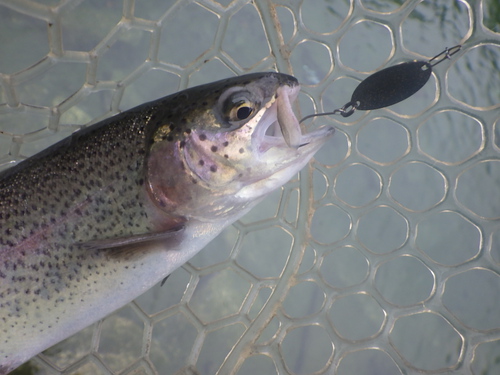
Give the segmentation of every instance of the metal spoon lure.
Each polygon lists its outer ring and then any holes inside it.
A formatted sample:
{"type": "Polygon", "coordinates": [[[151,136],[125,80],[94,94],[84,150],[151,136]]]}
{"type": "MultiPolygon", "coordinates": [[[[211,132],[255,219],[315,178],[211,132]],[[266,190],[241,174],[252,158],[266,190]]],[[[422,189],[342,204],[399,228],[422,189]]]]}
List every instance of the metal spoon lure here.
{"type": "Polygon", "coordinates": [[[427,61],[417,60],[403,63],[386,68],[371,75],[361,82],[354,91],[352,95],[351,100],[342,107],[331,112],[320,113],[309,115],[301,119],[299,123],[305,120],[313,117],[339,114],[345,117],[349,117],[357,110],[369,110],[383,108],[400,102],[406,99],[418,91],[426,84],[430,77],[432,71],[432,67],[444,61],[449,59],[461,49],[461,45],[457,45],[445,50],[427,61]]]}

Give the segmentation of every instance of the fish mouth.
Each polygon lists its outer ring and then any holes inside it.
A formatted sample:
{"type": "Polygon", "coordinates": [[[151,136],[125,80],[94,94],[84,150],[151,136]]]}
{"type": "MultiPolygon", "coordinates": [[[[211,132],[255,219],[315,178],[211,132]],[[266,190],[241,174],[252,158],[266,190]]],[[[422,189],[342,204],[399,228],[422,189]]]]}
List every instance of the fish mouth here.
{"type": "Polygon", "coordinates": [[[259,143],[258,147],[260,152],[263,153],[273,147],[288,148],[299,150],[306,147],[312,143],[317,144],[323,137],[328,137],[333,134],[335,128],[329,127],[324,127],[309,133],[303,133],[298,120],[293,111],[292,104],[297,98],[300,90],[300,84],[292,86],[284,85],[278,88],[274,101],[270,102],[268,108],[260,120],[259,124],[255,130],[254,137],[259,143]]]}

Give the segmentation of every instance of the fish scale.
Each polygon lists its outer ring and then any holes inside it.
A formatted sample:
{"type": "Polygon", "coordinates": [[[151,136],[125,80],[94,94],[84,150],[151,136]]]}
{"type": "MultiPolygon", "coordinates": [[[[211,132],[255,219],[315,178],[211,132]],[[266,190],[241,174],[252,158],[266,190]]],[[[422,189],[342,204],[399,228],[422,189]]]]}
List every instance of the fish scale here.
{"type": "MultiPolygon", "coordinates": [[[[145,152],[144,139],[144,127],[120,121],[110,126],[101,126],[83,135],[73,138],[55,152],[47,152],[43,157],[29,160],[27,165],[21,165],[23,173],[16,173],[0,180],[0,216],[2,233],[1,244],[9,246],[1,251],[3,264],[1,278],[12,283],[11,292],[23,293],[23,299],[15,299],[0,303],[0,309],[7,303],[17,316],[31,317],[24,313],[31,303],[36,304],[39,298],[50,300],[67,288],[67,283],[80,277],[83,266],[95,271],[99,266],[93,258],[99,258],[97,251],[90,255],[88,249],[79,249],[74,245],[76,239],[82,242],[102,236],[111,236],[135,229],[146,231],[152,229],[139,219],[124,221],[124,217],[133,218],[140,210],[141,202],[136,192],[130,191],[130,186],[143,184],[141,173],[142,156],[145,152]],[[18,285],[21,275],[34,284],[37,280],[33,273],[43,276],[45,284],[29,287],[18,285]],[[91,158],[96,154],[101,154],[114,161],[108,165],[101,159],[91,158]],[[127,152],[127,145],[137,147],[137,152],[127,152]],[[61,273],[62,266],[70,272],[61,273]],[[127,170],[128,175],[123,175],[122,170],[127,170]],[[104,141],[99,143],[94,140],[100,139],[104,141]],[[133,184],[124,184],[131,180],[133,184]],[[25,255],[19,258],[19,252],[25,255]]],[[[9,325],[3,329],[2,340],[9,340],[9,325]]],[[[44,331],[43,323],[31,323],[32,328],[44,331]]],[[[1,302],[8,298],[9,292],[0,294],[1,302]]],[[[3,321],[8,323],[8,318],[2,316],[3,321]]],[[[61,302],[57,298],[54,303],[61,302]]]]}
{"type": "Polygon", "coordinates": [[[286,182],[300,170],[333,132],[332,127],[301,135],[289,101],[279,102],[284,94],[295,100],[299,87],[294,77],[276,73],[259,73],[229,79],[190,89],[140,106],[82,130],[35,156],[0,174],[0,374],[7,373],[38,353],[119,308],[150,288],[188,260],[226,227],[246,213],[272,191],[286,182]],[[299,135],[301,147],[290,147],[280,133],[266,135],[267,128],[290,127],[295,136],[299,135]],[[282,117],[289,123],[278,123],[282,117]]]}
{"type": "Polygon", "coordinates": [[[98,238],[104,238],[151,231],[151,224],[147,220],[138,191],[144,185],[143,166],[146,147],[144,131],[145,124],[133,117],[125,117],[118,121],[91,128],[37,157],[9,170],[0,181],[0,220],[2,253],[0,259],[0,297],[1,335],[0,352],[14,340],[18,340],[18,326],[26,327],[24,334],[29,341],[31,333],[42,335],[61,320],[57,315],[46,324],[40,305],[49,311],[61,311],[65,304],[85,304],[85,295],[76,291],[86,289],[86,293],[99,293],[88,280],[103,271],[104,278],[114,271],[109,268],[105,253],[80,247],[76,243],[98,238]],[[7,289],[2,286],[6,283],[10,285],[7,289]]]}

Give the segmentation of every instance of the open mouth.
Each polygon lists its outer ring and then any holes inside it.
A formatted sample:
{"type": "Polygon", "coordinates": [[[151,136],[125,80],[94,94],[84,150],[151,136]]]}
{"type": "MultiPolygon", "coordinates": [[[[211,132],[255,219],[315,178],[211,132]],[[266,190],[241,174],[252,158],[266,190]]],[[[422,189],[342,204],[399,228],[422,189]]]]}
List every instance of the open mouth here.
{"type": "Polygon", "coordinates": [[[301,127],[294,113],[291,105],[296,99],[300,90],[300,85],[292,86],[283,85],[277,91],[277,97],[269,106],[260,120],[254,134],[260,152],[263,153],[273,147],[293,149],[303,151],[310,148],[315,144],[323,141],[334,133],[334,128],[330,127],[322,127],[314,131],[306,133],[302,133],[301,127]],[[304,147],[310,145],[311,147],[304,147]]]}
{"type": "Polygon", "coordinates": [[[298,121],[294,113],[291,105],[297,97],[301,87],[297,85],[293,87],[287,86],[280,87],[277,92],[277,97],[260,120],[258,128],[255,135],[261,142],[260,147],[261,151],[265,151],[271,147],[281,146],[282,147],[298,148],[304,145],[304,138],[298,121]]]}

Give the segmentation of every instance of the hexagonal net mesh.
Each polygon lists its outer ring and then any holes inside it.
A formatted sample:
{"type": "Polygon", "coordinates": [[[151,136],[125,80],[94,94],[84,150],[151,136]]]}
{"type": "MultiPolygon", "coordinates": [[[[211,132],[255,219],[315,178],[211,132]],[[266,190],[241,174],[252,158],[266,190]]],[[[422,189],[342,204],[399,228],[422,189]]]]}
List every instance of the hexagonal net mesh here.
{"type": "Polygon", "coordinates": [[[356,113],[351,117],[322,117],[306,123],[307,129],[328,123],[338,128],[335,136],[300,174],[221,235],[191,261],[171,275],[163,287],[157,286],[119,311],[32,359],[23,369],[29,374],[382,374],[451,373],[498,374],[500,370],[500,168],[500,5],[496,0],[472,1],[283,0],[113,1],[88,0],[0,0],[0,26],[0,163],[4,168],[48,146],[86,124],[189,86],[251,71],[277,70],[295,75],[302,84],[299,109],[304,114],[333,110],[347,103],[358,82],[381,68],[412,59],[428,59],[448,47],[463,43],[463,51],[436,67],[429,83],[412,98],[386,109],[356,113]]]}

